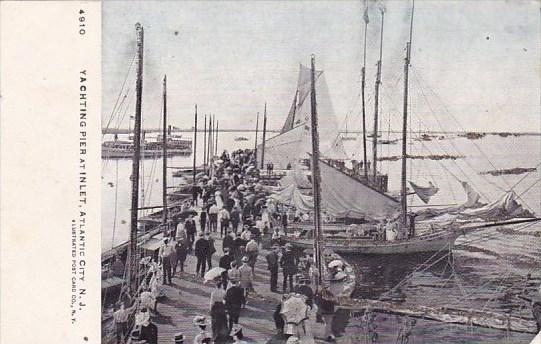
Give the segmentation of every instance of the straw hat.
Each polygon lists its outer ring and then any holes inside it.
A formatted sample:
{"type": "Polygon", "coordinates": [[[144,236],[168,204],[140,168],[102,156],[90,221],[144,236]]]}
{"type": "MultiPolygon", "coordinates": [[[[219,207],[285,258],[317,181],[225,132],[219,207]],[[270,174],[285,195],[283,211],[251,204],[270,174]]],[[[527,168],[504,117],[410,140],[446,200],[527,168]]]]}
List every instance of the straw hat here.
{"type": "Polygon", "coordinates": [[[292,336],[287,339],[286,344],[300,344],[300,342],[299,338],[295,336],[292,336]]]}
{"type": "Polygon", "coordinates": [[[208,324],[206,316],[202,315],[196,315],[193,320],[193,324],[197,326],[207,326],[208,324]]]}
{"type": "Polygon", "coordinates": [[[183,344],[185,338],[182,332],[179,332],[174,335],[174,344],[183,344]]]}

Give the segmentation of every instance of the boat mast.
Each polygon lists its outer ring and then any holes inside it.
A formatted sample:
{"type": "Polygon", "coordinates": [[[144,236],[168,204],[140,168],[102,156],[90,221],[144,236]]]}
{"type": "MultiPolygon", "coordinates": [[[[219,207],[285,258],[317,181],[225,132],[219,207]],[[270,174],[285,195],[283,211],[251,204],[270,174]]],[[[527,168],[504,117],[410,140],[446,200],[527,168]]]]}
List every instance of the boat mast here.
{"type": "Polygon", "coordinates": [[[265,168],[264,167],[265,149],[266,132],[267,116],[267,104],[265,101],[264,110],[263,131],[262,153],[261,162],[261,169],[265,168]]]}
{"type": "MultiPolygon", "coordinates": [[[[193,152],[193,182],[195,185],[197,171],[196,170],[196,163],[197,143],[197,121],[198,117],[197,108],[197,104],[195,104],[194,125],[194,133],[193,152]]],[[[195,197],[194,195],[193,201],[195,201],[195,197]]]]}
{"type": "Polygon", "coordinates": [[[162,152],[163,156],[162,161],[163,162],[162,183],[163,190],[162,191],[162,200],[163,204],[162,219],[165,231],[167,231],[168,210],[167,205],[167,104],[166,75],[164,75],[163,84],[163,133],[162,152]]]}
{"type": "Polygon", "coordinates": [[[207,137],[206,139],[207,133],[207,116],[205,113],[204,118],[204,141],[203,148],[204,158],[203,167],[205,174],[207,170],[207,158],[206,153],[207,137]]]}
{"type": "Polygon", "coordinates": [[[362,135],[363,143],[363,153],[364,175],[366,180],[368,181],[367,153],[366,130],[366,120],[365,97],[365,90],[366,68],[366,48],[367,26],[369,21],[368,14],[368,8],[365,2],[365,9],[363,18],[365,23],[364,28],[363,58],[363,66],[361,70],[361,89],[362,111],[362,125],[363,131],[362,135]]]}
{"type": "Polygon", "coordinates": [[[401,185],[401,222],[403,231],[407,231],[408,218],[407,195],[406,176],[407,163],[407,131],[408,109],[408,85],[409,69],[411,54],[412,30],[413,22],[414,4],[414,0],[413,0],[411,18],[410,27],[409,40],[406,44],[406,55],[404,65],[404,89],[403,112],[402,135],[402,156],[401,185]]]}
{"type": "Polygon", "coordinates": [[[209,164],[209,178],[212,174],[212,159],[213,161],[212,152],[212,144],[214,132],[214,115],[210,115],[209,124],[209,130],[207,144],[208,142],[207,149],[207,160],[209,164]]]}
{"type": "Polygon", "coordinates": [[[212,132],[213,116],[211,113],[209,116],[209,120],[207,138],[207,144],[206,148],[207,152],[207,157],[208,169],[209,177],[211,176],[212,170],[211,153],[210,148],[212,140],[211,135],[212,137],[212,132]]]}
{"type": "Polygon", "coordinates": [[[256,165],[257,167],[257,154],[258,148],[257,150],[258,140],[258,128],[259,116],[259,112],[257,112],[256,123],[255,140],[254,149],[255,155],[255,159],[256,165]]]}
{"type": "Polygon", "coordinates": [[[219,122],[220,121],[216,120],[216,124],[215,137],[215,145],[214,150],[215,148],[215,154],[213,155],[217,156],[218,154],[218,138],[219,126],[219,122]]]}
{"type": "Polygon", "coordinates": [[[318,128],[316,92],[315,85],[315,57],[313,54],[311,57],[311,124],[312,146],[312,162],[311,160],[312,176],[313,197],[314,205],[314,251],[315,263],[318,270],[318,277],[316,282],[316,286],[320,286],[322,279],[322,273],[321,254],[322,250],[321,245],[321,219],[320,208],[321,200],[320,185],[319,154],[319,139],[318,128]]]}
{"type": "Polygon", "coordinates": [[[138,22],[135,26],[136,30],[137,54],[136,59],[137,63],[136,78],[136,97],[135,120],[133,140],[134,148],[134,152],[132,161],[131,192],[131,207],[130,240],[128,252],[128,269],[127,284],[134,290],[136,289],[137,277],[137,266],[136,261],[138,218],[139,184],[140,155],[141,145],[141,115],[142,101],[143,79],[143,59],[144,37],[144,30],[141,24],[138,22]]]}
{"type": "Polygon", "coordinates": [[[376,183],[377,171],[377,147],[378,123],[379,99],[379,89],[381,82],[382,58],[383,34],[384,16],[384,12],[385,11],[381,10],[381,14],[382,18],[381,22],[380,43],[379,59],[377,63],[377,71],[375,87],[375,103],[373,135],[373,159],[372,163],[373,169],[373,182],[376,183]]]}

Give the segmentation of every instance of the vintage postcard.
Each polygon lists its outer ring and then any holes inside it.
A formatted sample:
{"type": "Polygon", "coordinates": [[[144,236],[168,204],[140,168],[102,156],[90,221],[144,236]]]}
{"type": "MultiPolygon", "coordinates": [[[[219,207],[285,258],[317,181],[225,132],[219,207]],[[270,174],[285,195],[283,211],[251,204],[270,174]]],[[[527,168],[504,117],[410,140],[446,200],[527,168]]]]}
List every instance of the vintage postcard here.
{"type": "Polygon", "coordinates": [[[49,343],[153,344],[186,343],[541,343],[541,2],[533,0],[354,0],[344,1],[0,1],[0,64],[1,290],[0,342],[19,344],[37,341],[49,343]]]}

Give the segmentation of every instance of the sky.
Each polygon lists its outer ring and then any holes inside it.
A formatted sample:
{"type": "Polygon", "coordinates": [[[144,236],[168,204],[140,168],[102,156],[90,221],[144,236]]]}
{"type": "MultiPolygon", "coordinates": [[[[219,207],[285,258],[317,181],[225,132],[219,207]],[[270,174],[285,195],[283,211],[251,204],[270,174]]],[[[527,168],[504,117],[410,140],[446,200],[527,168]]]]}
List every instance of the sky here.
{"type": "MultiPolygon", "coordinates": [[[[134,67],[125,79],[135,52],[135,23],[140,21],[145,31],[143,107],[144,126],[157,127],[160,122],[162,79],[167,74],[169,124],[188,129],[193,125],[194,104],[198,103],[199,115],[214,113],[222,128],[254,129],[257,111],[262,113],[266,101],[268,114],[268,128],[279,129],[283,124],[294,96],[300,62],[309,66],[311,53],[316,55],[316,68],[324,71],[336,117],[341,128],[360,130],[360,75],[363,62],[364,8],[368,6],[367,55],[366,69],[367,125],[371,128],[374,109],[373,97],[381,27],[381,11],[384,11],[383,48],[380,124],[383,128],[398,129],[402,120],[403,66],[412,8],[410,1],[358,1],[105,1],[103,5],[102,62],[103,86],[102,125],[106,126],[125,80],[128,93],[121,113],[134,114],[134,67]]],[[[541,132],[541,21],[539,1],[505,0],[417,0],[415,4],[410,75],[410,124],[414,129],[445,131],[488,131],[541,132]]],[[[127,115],[120,127],[128,127],[127,115]]]]}

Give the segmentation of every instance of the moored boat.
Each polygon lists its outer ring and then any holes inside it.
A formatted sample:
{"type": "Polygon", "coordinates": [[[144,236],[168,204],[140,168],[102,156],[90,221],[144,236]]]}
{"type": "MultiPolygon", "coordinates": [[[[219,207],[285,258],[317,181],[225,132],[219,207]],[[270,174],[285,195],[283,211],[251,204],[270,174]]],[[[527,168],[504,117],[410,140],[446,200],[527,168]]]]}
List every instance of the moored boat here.
{"type": "MultiPolygon", "coordinates": [[[[117,158],[132,158],[134,153],[134,146],[132,141],[114,140],[112,141],[106,141],[102,143],[102,158],[106,159],[117,158]]],[[[140,154],[141,158],[154,158],[161,157],[163,153],[162,144],[158,142],[143,142],[141,146],[140,154]]],[[[170,148],[168,144],[167,156],[190,155],[191,153],[191,144],[188,148],[182,145],[173,144],[170,148]]]]}

